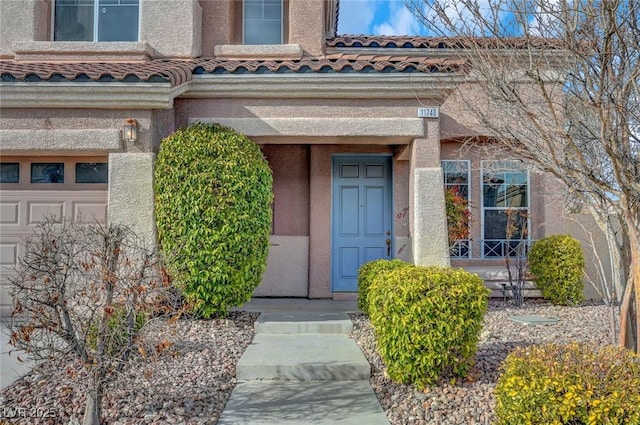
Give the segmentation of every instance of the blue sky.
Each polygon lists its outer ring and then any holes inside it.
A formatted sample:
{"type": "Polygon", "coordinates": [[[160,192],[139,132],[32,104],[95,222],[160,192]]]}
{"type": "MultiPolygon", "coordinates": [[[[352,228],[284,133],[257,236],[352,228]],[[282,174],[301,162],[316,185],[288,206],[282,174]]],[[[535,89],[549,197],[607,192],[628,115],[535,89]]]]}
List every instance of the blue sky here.
{"type": "Polygon", "coordinates": [[[403,0],[339,0],[339,11],[338,34],[346,34],[355,35],[359,34],[374,35],[426,35],[427,31],[415,18],[405,6],[403,0]]]}

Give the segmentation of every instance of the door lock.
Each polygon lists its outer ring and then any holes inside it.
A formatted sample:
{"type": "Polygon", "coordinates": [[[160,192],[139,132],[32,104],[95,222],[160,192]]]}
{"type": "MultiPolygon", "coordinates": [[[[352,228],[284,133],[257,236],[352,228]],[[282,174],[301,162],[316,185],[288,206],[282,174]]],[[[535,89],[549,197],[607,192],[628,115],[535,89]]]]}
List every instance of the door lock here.
{"type": "Polygon", "coordinates": [[[386,239],[387,251],[387,256],[389,257],[391,253],[390,254],[391,248],[391,239],[386,239]]]}

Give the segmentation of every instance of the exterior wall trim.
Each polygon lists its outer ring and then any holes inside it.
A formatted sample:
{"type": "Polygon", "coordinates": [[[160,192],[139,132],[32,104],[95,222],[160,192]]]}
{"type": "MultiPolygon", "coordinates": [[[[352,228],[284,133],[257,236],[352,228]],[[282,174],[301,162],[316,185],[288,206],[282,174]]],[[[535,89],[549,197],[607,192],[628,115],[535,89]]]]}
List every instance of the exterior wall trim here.
{"type": "Polygon", "coordinates": [[[0,104],[2,108],[47,108],[110,109],[171,109],[173,105],[173,100],[187,89],[186,85],[171,88],[169,83],[119,83],[115,82],[103,83],[70,83],[64,82],[58,83],[43,82],[39,83],[6,83],[0,84],[0,104]]]}
{"type": "Polygon", "coordinates": [[[214,56],[217,58],[225,58],[244,59],[248,58],[266,60],[266,59],[279,60],[287,59],[292,60],[300,60],[303,56],[303,50],[300,44],[281,44],[279,45],[218,45],[214,47],[214,56]]]}
{"type": "Polygon", "coordinates": [[[15,53],[14,60],[25,62],[70,61],[99,61],[103,62],[142,61],[151,59],[153,55],[153,50],[147,42],[89,42],[39,41],[17,41],[12,43],[12,49],[15,53]]]}
{"type": "Polygon", "coordinates": [[[301,117],[281,118],[241,118],[209,117],[207,118],[189,118],[189,124],[196,122],[215,122],[229,127],[248,136],[300,136],[321,137],[344,136],[348,137],[357,136],[380,137],[423,137],[425,131],[423,119],[419,118],[319,118],[311,117],[305,118],[301,117]]]}
{"type": "Polygon", "coordinates": [[[413,99],[417,97],[435,99],[441,103],[458,84],[466,80],[466,76],[455,74],[433,73],[435,74],[413,73],[378,74],[374,73],[327,73],[325,74],[315,74],[227,75],[194,75],[184,96],[188,98],[311,98],[356,99],[413,99]]]}
{"type": "Polygon", "coordinates": [[[33,153],[39,151],[54,152],[58,154],[69,152],[88,154],[93,153],[118,152],[123,150],[121,139],[121,133],[119,129],[95,129],[67,130],[60,129],[54,130],[16,130],[2,129],[0,133],[0,145],[3,155],[33,153]]]}

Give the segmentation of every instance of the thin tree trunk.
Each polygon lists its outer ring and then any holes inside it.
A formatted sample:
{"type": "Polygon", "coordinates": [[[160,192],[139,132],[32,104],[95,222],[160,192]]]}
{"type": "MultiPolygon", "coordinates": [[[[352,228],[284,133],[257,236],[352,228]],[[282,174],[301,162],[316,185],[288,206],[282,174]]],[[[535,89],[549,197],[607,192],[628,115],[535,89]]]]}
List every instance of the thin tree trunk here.
{"type": "Polygon", "coordinates": [[[87,396],[83,421],[83,425],[100,425],[102,394],[102,383],[97,375],[99,372],[96,370],[92,371],[93,375],[94,373],[92,385],[87,394],[87,396]]]}
{"type": "Polygon", "coordinates": [[[640,322],[638,319],[640,295],[640,233],[638,230],[634,219],[636,215],[630,210],[625,211],[625,219],[627,224],[630,248],[630,262],[629,277],[621,307],[621,315],[619,344],[635,351],[639,353],[640,322]]]}

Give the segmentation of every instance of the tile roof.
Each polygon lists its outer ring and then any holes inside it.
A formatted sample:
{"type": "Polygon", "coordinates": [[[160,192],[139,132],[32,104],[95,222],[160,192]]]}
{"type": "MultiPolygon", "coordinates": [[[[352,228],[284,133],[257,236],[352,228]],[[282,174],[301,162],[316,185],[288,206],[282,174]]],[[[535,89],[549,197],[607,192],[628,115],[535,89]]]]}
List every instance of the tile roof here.
{"type": "Polygon", "coordinates": [[[336,72],[340,73],[347,72],[420,72],[424,73],[441,72],[460,72],[464,69],[462,61],[436,58],[414,57],[390,55],[364,55],[356,54],[336,53],[327,55],[322,58],[303,58],[299,60],[236,60],[204,59],[198,60],[194,70],[195,74],[210,73],[301,73],[309,72],[320,73],[336,72]]]}
{"type": "Polygon", "coordinates": [[[547,48],[552,48],[557,47],[553,40],[543,38],[533,39],[517,38],[499,39],[492,37],[480,37],[476,38],[462,37],[435,37],[413,36],[381,36],[359,35],[339,35],[327,40],[327,47],[388,48],[415,48],[438,49],[461,49],[475,47],[490,48],[509,48],[513,49],[524,48],[530,45],[534,47],[547,48]]]}
{"type": "Polygon", "coordinates": [[[26,82],[38,81],[55,82],[129,82],[170,83],[171,87],[180,85],[191,80],[193,74],[204,74],[323,73],[335,72],[339,73],[354,72],[362,73],[413,72],[425,73],[442,72],[464,72],[463,61],[449,59],[396,55],[380,55],[333,53],[320,58],[303,58],[299,60],[233,60],[210,58],[203,58],[183,61],[169,60],[154,60],[137,62],[101,63],[88,62],[84,63],[76,62],[26,62],[0,61],[0,81],[5,82],[21,81],[26,82]]]}
{"type": "Polygon", "coordinates": [[[0,61],[0,81],[4,82],[21,81],[27,82],[36,81],[58,82],[67,81],[83,82],[87,81],[102,82],[135,82],[168,83],[172,86],[176,86],[191,80],[193,64],[189,61],[154,60],[150,61],[107,63],[55,62],[48,63],[42,62],[24,62],[0,61]]]}

